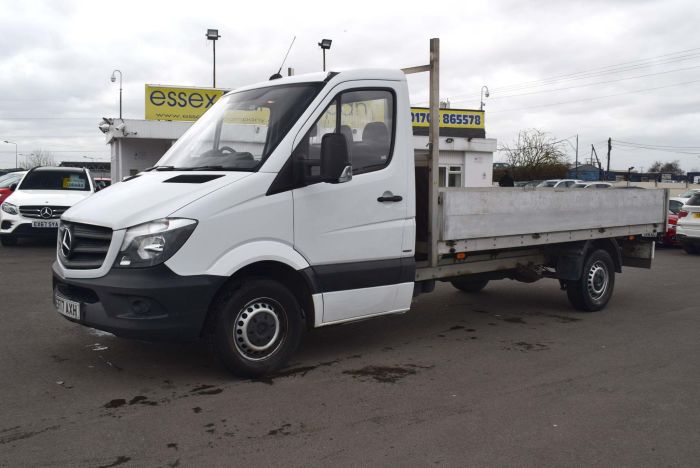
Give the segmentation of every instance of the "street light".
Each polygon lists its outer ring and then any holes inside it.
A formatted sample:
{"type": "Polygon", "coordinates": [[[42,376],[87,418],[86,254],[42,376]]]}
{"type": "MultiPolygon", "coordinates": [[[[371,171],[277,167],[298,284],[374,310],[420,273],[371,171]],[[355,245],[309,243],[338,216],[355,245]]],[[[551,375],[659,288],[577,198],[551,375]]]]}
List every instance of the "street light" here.
{"type": "Polygon", "coordinates": [[[628,188],[630,186],[630,182],[631,172],[634,168],[634,166],[628,168],[627,185],[628,188]]]}
{"type": "Polygon", "coordinates": [[[484,101],[484,97],[488,98],[490,95],[488,88],[485,84],[481,89],[480,109],[482,112],[485,105],[484,101]]]}
{"type": "Polygon", "coordinates": [[[2,141],[5,143],[10,144],[14,144],[15,146],[15,151],[16,155],[15,160],[15,168],[18,168],[18,162],[17,143],[12,142],[5,140],[2,141]]]}
{"type": "Polygon", "coordinates": [[[206,35],[207,40],[211,40],[213,45],[213,88],[216,88],[216,50],[215,45],[217,40],[221,37],[218,33],[218,29],[207,29],[206,35]]]}
{"type": "Polygon", "coordinates": [[[122,73],[119,69],[115,69],[112,74],[110,80],[112,83],[116,82],[116,73],[119,73],[119,118],[122,119],[122,73]]]}
{"type": "Polygon", "coordinates": [[[326,50],[330,49],[331,48],[332,40],[330,39],[322,39],[318,44],[322,50],[323,52],[323,70],[325,73],[326,69],[326,50]]]}

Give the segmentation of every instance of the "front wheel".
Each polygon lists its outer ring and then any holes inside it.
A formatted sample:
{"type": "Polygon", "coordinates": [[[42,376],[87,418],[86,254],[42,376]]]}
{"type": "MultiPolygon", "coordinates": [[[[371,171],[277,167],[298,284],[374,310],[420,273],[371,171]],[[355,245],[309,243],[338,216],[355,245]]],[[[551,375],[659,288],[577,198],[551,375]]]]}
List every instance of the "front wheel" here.
{"type": "Polygon", "coordinates": [[[278,369],[290,358],[300,343],[303,326],[301,309],[295,297],[287,288],[277,281],[262,279],[253,279],[246,281],[218,304],[216,311],[216,328],[214,334],[214,345],[216,353],[223,363],[233,374],[243,377],[257,377],[278,369]]]}
{"type": "Polygon", "coordinates": [[[615,272],[613,260],[607,251],[600,249],[590,253],[585,261],[583,271],[580,279],[566,282],[567,295],[570,302],[576,309],[587,312],[592,312],[602,310],[608,303],[613,293],[615,280],[615,272]]]}

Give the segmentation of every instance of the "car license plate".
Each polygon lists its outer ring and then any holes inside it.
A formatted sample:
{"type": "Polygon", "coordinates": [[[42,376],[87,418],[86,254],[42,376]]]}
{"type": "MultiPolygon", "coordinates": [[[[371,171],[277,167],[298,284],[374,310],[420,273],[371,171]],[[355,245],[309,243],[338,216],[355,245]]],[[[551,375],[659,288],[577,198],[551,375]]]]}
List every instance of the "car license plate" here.
{"type": "Polygon", "coordinates": [[[700,212],[696,212],[698,213],[694,213],[693,216],[695,218],[700,218],[700,212]]]}
{"type": "Polygon", "coordinates": [[[70,300],[63,297],[56,292],[54,292],[54,298],[55,306],[58,312],[66,317],[71,318],[76,320],[80,320],[80,303],[75,301],[70,300]]]}
{"type": "Polygon", "coordinates": [[[31,224],[33,228],[58,228],[59,224],[59,220],[39,220],[35,221],[31,221],[33,222],[31,224]]]}
{"type": "Polygon", "coordinates": [[[657,234],[655,233],[645,233],[641,235],[643,236],[641,237],[646,238],[656,238],[657,236],[657,234]]]}

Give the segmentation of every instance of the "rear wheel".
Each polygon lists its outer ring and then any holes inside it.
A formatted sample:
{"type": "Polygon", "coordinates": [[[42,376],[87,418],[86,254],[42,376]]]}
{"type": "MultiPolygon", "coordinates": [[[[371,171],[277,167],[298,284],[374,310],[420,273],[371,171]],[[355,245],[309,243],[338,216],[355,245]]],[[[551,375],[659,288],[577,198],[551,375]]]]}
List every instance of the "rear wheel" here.
{"type": "Polygon", "coordinates": [[[457,278],[450,281],[453,286],[458,289],[464,292],[471,293],[475,293],[479,292],[484,289],[487,285],[489,281],[488,279],[477,279],[461,278],[457,278]]]}
{"type": "Polygon", "coordinates": [[[17,237],[10,235],[4,235],[0,236],[0,243],[4,246],[8,247],[12,246],[16,246],[18,241],[17,237]]]}
{"type": "Polygon", "coordinates": [[[614,264],[610,255],[607,251],[600,249],[590,253],[585,261],[583,271],[580,279],[566,282],[567,295],[570,302],[576,309],[587,312],[592,312],[601,310],[606,306],[610,299],[614,290],[615,276],[614,264]]]}
{"type": "Polygon", "coordinates": [[[243,377],[254,377],[264,375],[282,366],[291,356],[299,345],[303,327],[303,322],[301,309],[294,295],[279,282],[265,279],[252,279],[245,282],[226,297],[216,307],[216,320],[214,336],[214,345],[216,353],[223,363],[233,374],[243,377]]]}

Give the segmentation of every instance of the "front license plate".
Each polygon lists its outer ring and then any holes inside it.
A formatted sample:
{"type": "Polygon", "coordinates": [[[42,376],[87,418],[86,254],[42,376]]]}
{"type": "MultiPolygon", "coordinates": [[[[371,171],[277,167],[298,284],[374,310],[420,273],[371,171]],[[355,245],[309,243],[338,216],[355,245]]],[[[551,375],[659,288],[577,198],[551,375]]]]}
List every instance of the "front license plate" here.
{"type": "Polygon", "coordinates": [[[72,301],[61,296],[55,291],[54,296],[55,307],[59,313],[65,316],[76,320],[80,320],[80,302],[72,301]]]}
{"type": "Polygon", "coordinates": [[[59,224],[59,220],[40,220],[36,221],[32,221],[31,225],[32,225],[33,228],[58,228],[59,224]]]}

